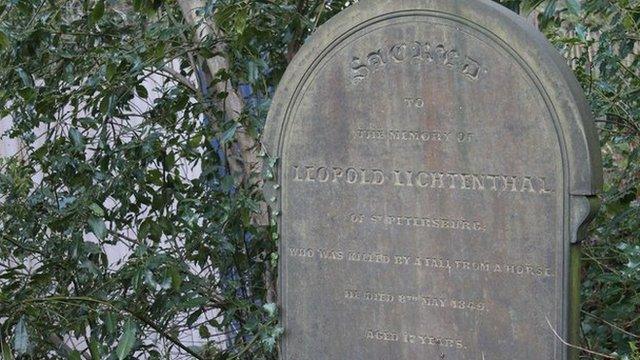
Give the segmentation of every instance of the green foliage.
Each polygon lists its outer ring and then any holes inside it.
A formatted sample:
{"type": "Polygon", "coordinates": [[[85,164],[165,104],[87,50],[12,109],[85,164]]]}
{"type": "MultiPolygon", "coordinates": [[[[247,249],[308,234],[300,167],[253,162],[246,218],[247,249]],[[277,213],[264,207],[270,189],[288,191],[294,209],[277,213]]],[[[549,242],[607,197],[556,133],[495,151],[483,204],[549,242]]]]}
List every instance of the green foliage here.
{"type": "MultiPolygon", "coordinates": [[[[583,299],[583,318],[582,329],[586,348],[602,353],[617,355],[623,359],[639,359],[638,347],[640,331],[640,57],[640,0],[528,0],[510,2],[528,16],[533,10],[541,29],[565,56],[582,84],[598,122],[605,170],[605,185],[602,197],[602,208],[593,227],[593,236],[586,242],[584,252],[583,299]]],[[[590,359],[594,356],[584,353],[584,359],[590,359]]]]}
{"type": "MultiPolygon", "coordinates": [[[[267,295],[273,281],[275,243],[268,228],[257,226],[254,219],[262,200],[255,181],[239,179],[230,173],[228,157],[233,155],[238,124],[233,124],[221,105],[226,94],[212,92],[209,85],[229,78],[255,86],[261,105],[252,107],[242,119],[249,134],[258,136],[267,106],[268,91],[275,85],[276,76],[267,74],[267,64],[281,73],[286,63],[287,33],[299,32],[290,19],[309,32],[305,15],[286,3],[254,2],[242,9],[234,2],[217,4],[216,15],[229,35],[234,65],[228,74],[206,74],[204,61],[223,38],[195,39],[195,28],[186,24],[177,4],[154,1],[11,1],[0,3],[0,85],[1,117],[12,117],[13,126],[7,135],[20,140],[23,147],[17,156],[0,161],[0,327],[3,358],[90,358],[94,359],[163,358],[183,355],[200,358],[227,359],[270,359],[281,329],[274,324],[277,314],[267,295]],[[203,340],[201,344],[186,343],[184,334],[197,333],[203,340]],[[225,342],[212,335],[230,334],[225,342]]],[[[214,12],[213,6],[200,10],[214,12]]]]}
{"type": "Polygon", "coordinates": [[[136,338],[136,325],[130,321],[125,324],[124,332],[118,342],[118,345],[116,349],[116,353],[118,360],[124,360],[131,352],[134,346],[136,338]]]}
{"type": "MultiPolygon", "coordinates": [[[[154,359],[184,356],[205,359],[275,359],[274,347],[283,330],[278,325],[273,295],[276,262],[274,229],[256,221],[263,208],[258,179],[233,173],[230,164],[237,155],[239,129],[257,140],[263,126],[271,96],[290,59],[315,28],[347,6],[351,1],[294,0],[210,1],[199,11],[215,21],[222,34],[196,41],[195,28],[186,24],[176,3],[157,0],[0,0],[0,118],[12,117],[14,125],[6,135],[20,140],[23,147],[17,156],[0,160],[0,327],[0,351],[3,359],[23,358],[120,359],[147,357],[154,359]],[[223,105],[226,92],[215,93],[213,84],[228,81],[246,97],[244,112],[236,120],[223,105]],[[220,54],[229,60],[229,70],[209,74],[204,60],[220,54]],[[184,334],[199,334],[202,344],[187,344],[184,334]]],[[[535,10],[540,27],[565,55],[583,84],[599,122],[606,170],[603,207],[585,251],[583,329],[586,348],[637,360],[640,329],[640,125],[638,52],[640,4],[637,0],[506,0],[502,3],[526,15],[535,10]]]]}
{"type": "Polygon", "coordinates": [[[585,246],[585,264],[583,290],[584,310],[583,333],[587,347],[602,353],[614,353],[629,359],[638,358],[640,354],[637,348],[640,332],[640,97],[640,1],[616,1],[588,0],[576,7],[571,1],[567,1],[567,11],[556,11],[552,17],[543,19],[544,29],[552,40],[566,54],[585,90],[599,123],[606,177],[604,191],[602,195],[603,205],[594,227],[594,235],[585,246]]]}

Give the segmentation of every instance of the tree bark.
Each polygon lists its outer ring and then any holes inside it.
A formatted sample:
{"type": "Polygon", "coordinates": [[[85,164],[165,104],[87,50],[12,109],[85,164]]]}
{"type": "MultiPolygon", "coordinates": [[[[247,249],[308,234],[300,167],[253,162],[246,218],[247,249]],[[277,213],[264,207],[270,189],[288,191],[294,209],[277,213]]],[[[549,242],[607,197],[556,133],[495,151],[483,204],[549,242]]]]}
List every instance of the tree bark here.
{"type": "MultiPolygon", "coordinates": [[[[226,152],[231,172],[238,182],[256,181],[252,185],[261,185],[261,177],[256,175],[261,170],[262,162],[258,155],[259,149],[258,143],[252,137],[248,135],[241,123],[236,132],[237,143],[226,152]]],[[[202,0],[177,0],[186,22],[196,28],[195,38],[197,42],[201,42],[207,37],[221,38],[221,32],[213,20],[205,18],[197,12],[207,4],[202,0]]],[[[211,88],[217,93],[227,93],[226,99],[220,105],[224,107],[225,114],[232,120],[239,120],[244,107],[243,101],[238,92],[233,86],[230,80],[216,81],[211,88]]],[[[218,55],[205,60],[207,69],[213,80],[220,71],[229,70],[228,60],[222,55],[218,55]]],[[[214,53],[223,54],[225,45],[220,43],[214,53]]]]}
{"type": "MultiPolygon", "coordinates": [[[[245,128],[241,124],[236,131],[236,145],[226,152],[230,170],[239,183],[244,181],[259,192],[264,184],[261,174],[263,163],[262,159],[259,155],[261,149],[259,143],[247,133],[245,128]]],[[[205,6],[204,0],[178,0],[183,15],[188,24],[196,27],[196,41],[200,42],[208,36],[222,37],[219,29],[212,19],[204,19],[197,11],[205,6]]],[[[234,88],[230,80],[222,82],[220,81],[213,84],[213,90],[219,93],[224,92],[228,94],[223,104],[226,115],[233,120],[239,120],[244,106],[242,99],[234,88]]],[[[221,55],[217,55],[206,60],[206,66],[213,80],[220,71],[229,69],[228,59],[221,55]]],[[[276,301],[275,276],[267,260],[264,279],[267,290],[267,296],[266,301],[272,303],[276,301]]],[[[255,225],[263,227],[269,226],[269,207],[263,200],[260,204],[260,210],[252,215],[252,221],[255,225]]],[[[224,44],[220,43],[217,49],[213,49],[215,54],[224,54],[224,44]]]]}

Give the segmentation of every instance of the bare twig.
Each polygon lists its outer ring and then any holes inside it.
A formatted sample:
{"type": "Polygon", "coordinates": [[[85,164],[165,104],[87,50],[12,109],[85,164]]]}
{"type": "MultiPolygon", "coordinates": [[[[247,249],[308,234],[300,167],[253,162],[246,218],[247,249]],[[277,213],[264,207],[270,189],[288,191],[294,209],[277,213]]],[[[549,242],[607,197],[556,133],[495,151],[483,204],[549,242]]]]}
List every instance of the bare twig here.
{"type": "MultiPolygon", "coordinates": [[[[65,343],[57,334],[52,334],[48,336],[48,340],[52,343],[57,347],[56,351],[60,355],[64,357],[68,357],[74,350],[65,343]]],[[[84,352],[80,352],[82,357],[87,360],[91,360],[91,357],[84,352]]]]}
{"type": "Polygon", "coordinates": [[[63,302],[72,305],[76,302],[85,303],[90,303],[98,305],[102,305],[116,311],[128,314],[132,316],[141,322],[155,330],[159,335],[168,340],[198,360],[204,360],[206,359],[193,350],[182,343],[179,339],[165,331],[160,325],[148,318],[143,314],[131,309],[118,307],[110,302],[89,297],[70,297],[54,296],[52,297],[33,299],[24,302],[27,303],[63,302]]]}
{"type": "Polygon", "coordinates": [[[606,320],[582,310],[581,311],[581,312],[590,317],[604,323],[609,326],[625,334],[635,338],[640,339],[640,336],[632,333],[606,320]]]}
{"type": "Polygon", "coordinates": [[[197,87],[189,79],[173,69],[168,66],[162,67],[164,68],[159,69],[159,72],[164,72],[170,74],[175,80],[184,85],[194,92],[198,91],[197,87]]]}
{"type": "Polygon", "coordinates": [[[554,334],[556,338],[560,341],[565,345],[578,350],[586,352],[590,354],[602,357],[608,359],[617,359],[617,357],[612,356],[604,354],[587,349],[586,348],[575,345],[569,343],[561,337],[552,325],[548,317],[545,317],[547,323],[550,328],[554,334]]]}

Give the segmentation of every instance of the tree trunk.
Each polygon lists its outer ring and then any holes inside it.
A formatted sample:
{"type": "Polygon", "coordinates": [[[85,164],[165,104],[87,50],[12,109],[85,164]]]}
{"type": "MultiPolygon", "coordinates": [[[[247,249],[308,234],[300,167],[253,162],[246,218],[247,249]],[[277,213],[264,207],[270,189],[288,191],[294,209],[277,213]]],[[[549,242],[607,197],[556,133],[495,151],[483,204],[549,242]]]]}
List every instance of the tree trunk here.
{"type": "MultiPolygon", "coordinates": [[[[240,124],[236,132],[237,145],[227,149],[227,156],[232,174],[239,182],[246,181],[255,181],[254,185],[260,185],[260,176],[255,176],[261,169],[262,165],[260,157],[258,156],[259,150],[257,142],[247,134],[245,128],[240,124]]],[[[219,29],[212,19],[205,19],[198,13],[198,9],[203,9],[206,4],[204,0],[178,0],[183,15],[188,24],[196,27],[196,42],[202,42],[208,35],[217,38],[221,37],[219,29]]],[[[244,104],[236,89],[232,86],[231,80],[219,81],[212,84],[212,90],[219,94],[224,92],[228,94],[225,99],[220,105],[224,107],[224,112],[229,119],[238,121],[243,111],[244,104]]],[[[230,69],[228,61],[223,55],[217,55],[209,59],[205,59],[206,65],[210,78],[215,79],[216,75],[221,71],[230,69]]],[[[220,44],[217,49],[213,49],[216,54],[224,54],[224,44],[220,44]]]]}

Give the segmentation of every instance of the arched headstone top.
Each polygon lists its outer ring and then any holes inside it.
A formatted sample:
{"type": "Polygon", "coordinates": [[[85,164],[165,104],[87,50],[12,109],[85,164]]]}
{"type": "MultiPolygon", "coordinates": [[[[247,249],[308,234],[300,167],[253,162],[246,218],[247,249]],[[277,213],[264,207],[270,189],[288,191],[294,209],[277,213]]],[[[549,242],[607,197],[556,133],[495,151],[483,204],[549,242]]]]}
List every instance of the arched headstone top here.
{"type": "MultiPolygon", "coordinates": [[[[290,108],[314,70],[336,49],[360,32],[390,20],[405,18],[446,19],[466,30],[484,35],[484,41],[489,41],[503,49],[529,73],[540,91],[546,95],[550,110],[554,112],[558,123],[558,135],[562,137],[566,148],[567,164],[569,171],[569,192],[574,195],[595,195],[601,189],[603,180],[600,149],[593,118],[579,84],[564,59],[545,37],[522,18],[500,5],[488,0],[454,0],[450,1],[432,0],[382,0],[378,1],[362,1],[352,6],[330,20],[318,29],[301,49],[290,65],[275,96],[271,114],[264,133],[263,140],[272,156],[278,156],[290,108]]],[[[502,69],[492,69],[487,63],[485,71],[505,71],[502,69]]],[[[464,44],[458,44],[460,53],[465,53],[464,44]]],[[[478,91],[483,91],[480,85],[478,91]]]]}
{"type": "Polygon", "coordinates": [[[559,338],[575,342],[578,326],[579,243],[598,204],[594,197],[602,185],[601,158],[595,126],[580,86],[561,56],[545,38],[518,16],[488,0],[363,0],[330,20],[309,39],[289,66],[276,92],[263,137],[268,156],[276,160],[275,177],[265,188],[279,232],[279,298],[284,335],[279,356],[283,360],[455,359],[460,360],[575,360],[575,355],[559,338]]]}

